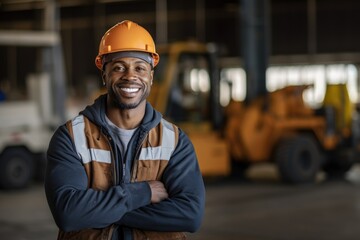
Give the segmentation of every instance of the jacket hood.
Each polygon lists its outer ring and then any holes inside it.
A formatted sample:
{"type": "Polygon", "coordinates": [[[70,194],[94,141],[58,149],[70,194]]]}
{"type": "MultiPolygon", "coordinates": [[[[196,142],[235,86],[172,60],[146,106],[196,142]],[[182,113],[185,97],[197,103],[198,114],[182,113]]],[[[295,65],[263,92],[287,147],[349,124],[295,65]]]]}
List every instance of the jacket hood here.
{"type": "MultiPolygon", "coordinates": [[[[84,110],[79,113],[82,114],[88,118],[91,121],[101,127],[107,129],[106,118],[105,120],[106,108],[106,104],[107,94],[104,94],[97,98],[92,105],[87,106],[84,110]]],[[[146,101],[146,105],[145,114],[140,126],[143,130],[147,131],[156,126],[160,121],[162,117],[161,113],[154,109],[150,103],[146,101]]]]}

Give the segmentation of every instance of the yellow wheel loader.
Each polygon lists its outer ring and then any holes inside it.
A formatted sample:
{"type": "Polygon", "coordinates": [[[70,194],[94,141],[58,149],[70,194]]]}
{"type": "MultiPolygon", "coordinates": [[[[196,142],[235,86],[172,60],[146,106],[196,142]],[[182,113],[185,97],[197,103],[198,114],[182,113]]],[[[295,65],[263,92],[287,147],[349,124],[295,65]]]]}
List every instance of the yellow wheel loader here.
{"type": "Polygon", "coordinates": [[[295,183],[313,182],[318,171],[323,170],[330,176],[336,176],[343,175],[356,162],[359,149],[359,121],[356,110],[350,101],[346,85],[339,84],[337,85],[328,85],[322,107],[316,110],[310,108],[303,102],[303,91],[309,86],[289,86],[270,93],[253,101],[249,105],[239,102],[232,102],[227,108],[227,122],[225,133],[230,152],[233,174],[243,174],[247,167],[251,164],[270,161],[277,165],[282,179],[288,182],[295,183]]]}

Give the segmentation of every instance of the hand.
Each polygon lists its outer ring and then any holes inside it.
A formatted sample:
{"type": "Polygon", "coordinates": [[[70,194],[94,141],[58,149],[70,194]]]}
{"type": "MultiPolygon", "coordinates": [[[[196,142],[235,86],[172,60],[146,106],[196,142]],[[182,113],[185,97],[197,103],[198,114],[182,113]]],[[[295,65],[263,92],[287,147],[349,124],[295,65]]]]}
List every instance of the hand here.
{"type": "Polygon", "coordinates": [[[151,203],[158,203],[167,198],[168,198],[168,194],[165,188],[163,183],[159,181],[149,181],[148,183],[150,187],[151,191],[151,203]]]}

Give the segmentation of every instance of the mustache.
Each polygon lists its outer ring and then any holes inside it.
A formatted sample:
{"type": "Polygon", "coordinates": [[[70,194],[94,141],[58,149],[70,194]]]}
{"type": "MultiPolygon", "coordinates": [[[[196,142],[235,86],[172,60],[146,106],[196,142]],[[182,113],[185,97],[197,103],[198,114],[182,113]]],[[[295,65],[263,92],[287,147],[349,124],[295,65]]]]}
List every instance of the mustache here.
{"type": "Polygon", "coordinates": [[[124,87],[128,87],[126,88],[133,87],[138,87],[140,88],[144,86],[143,84],[135,82],[121,81],[119,81],[114,84],[114,85],[121,88],[124,87]]]}

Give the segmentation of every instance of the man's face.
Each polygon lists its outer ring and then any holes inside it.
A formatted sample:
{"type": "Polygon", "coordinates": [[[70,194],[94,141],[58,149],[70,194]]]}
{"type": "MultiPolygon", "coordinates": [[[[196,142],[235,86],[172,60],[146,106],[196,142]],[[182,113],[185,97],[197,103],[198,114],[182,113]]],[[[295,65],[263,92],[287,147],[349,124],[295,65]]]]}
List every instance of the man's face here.
{"type": "Polygon", "coordinates": [[[146,100],[150,93],[153,76],[153,71],[150,64],[141,59],[137,58],[120,58],[106,64],[103,76],[109,96],[111,101],[115,104],[121,109],[133,109],[137,107],[146,100]]]}

